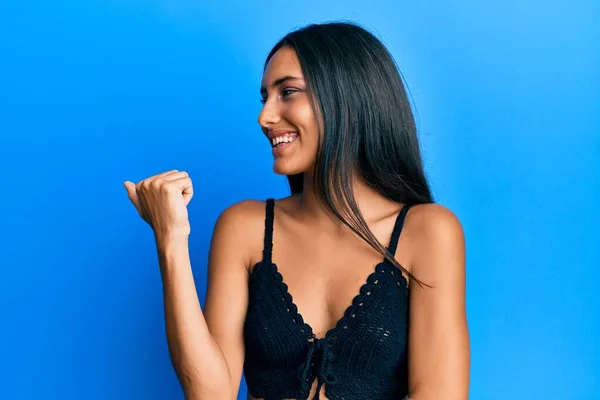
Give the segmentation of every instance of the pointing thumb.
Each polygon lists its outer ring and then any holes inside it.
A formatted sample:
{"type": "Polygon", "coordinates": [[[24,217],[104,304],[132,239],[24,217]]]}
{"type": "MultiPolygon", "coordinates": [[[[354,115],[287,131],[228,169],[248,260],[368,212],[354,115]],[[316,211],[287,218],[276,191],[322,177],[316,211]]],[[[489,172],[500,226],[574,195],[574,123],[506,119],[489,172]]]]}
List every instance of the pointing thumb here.
{"type": "Polygon", "coordinates": [[[130,181],[125,181],[124,183],[124,187],[126,188],[128,195],[129,198],[136,208],[138,208],[138,202],[136,188],[134,183],[130,181]]]}

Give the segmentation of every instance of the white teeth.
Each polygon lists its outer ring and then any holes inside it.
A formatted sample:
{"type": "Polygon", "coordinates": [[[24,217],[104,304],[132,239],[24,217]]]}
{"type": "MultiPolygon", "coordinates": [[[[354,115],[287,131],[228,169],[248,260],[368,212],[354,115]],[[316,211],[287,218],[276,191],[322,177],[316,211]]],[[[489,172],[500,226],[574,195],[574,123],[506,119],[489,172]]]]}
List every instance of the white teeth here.
{"type": "Polygon", "coordinates": [[[289,133],[291,134],[287,134],[273,138],[272,141],[272,145],[275,146],[283,142],[289,143],[296,139],[298,135],[297,133],[289,133]]]}

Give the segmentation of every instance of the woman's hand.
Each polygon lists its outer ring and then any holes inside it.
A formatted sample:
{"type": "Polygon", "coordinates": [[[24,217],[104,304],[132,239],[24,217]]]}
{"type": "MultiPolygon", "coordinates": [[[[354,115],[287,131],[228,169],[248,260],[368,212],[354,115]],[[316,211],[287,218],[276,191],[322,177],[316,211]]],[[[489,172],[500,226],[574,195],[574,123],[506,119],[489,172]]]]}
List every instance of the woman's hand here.
{"type": "Polygon", "coordinates": [[[187,173],[176,170],[172,170],[155,175],[145,179],[136,184],[129,181],[124,182],[129,198],[137,210],[139,215],[152,227],[156,238],[162,240],[171,238],[175,236],[187,236],[190,232],[190,226],[188,218],[187,206],[192,198],[193,190],[191,179],[187,173]]]}

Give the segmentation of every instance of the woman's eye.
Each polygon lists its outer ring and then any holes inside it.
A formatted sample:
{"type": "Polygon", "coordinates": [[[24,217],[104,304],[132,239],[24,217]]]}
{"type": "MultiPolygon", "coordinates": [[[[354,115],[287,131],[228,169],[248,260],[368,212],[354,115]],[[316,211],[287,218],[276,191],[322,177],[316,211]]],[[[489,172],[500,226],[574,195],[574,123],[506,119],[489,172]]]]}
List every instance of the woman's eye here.
{"type": "MultiPolygon", "coordinates": [[[[291,89],[285,89],[281,91],[281,96],[284,100],[285,99],[290,95],[293,93],[298,91],[299,90],[291,89]]],[[[265,104],[267,100],[267,97],[262,97],[260,100],[261,104],[265,104]]]]}
{"type": "Polygon", "coordinates": [[[296,90],[290,89],[286,89],[282,90],[282,96],[285,98],[289,96],[291,94],[295,92],[296,92],[296,90]]]}

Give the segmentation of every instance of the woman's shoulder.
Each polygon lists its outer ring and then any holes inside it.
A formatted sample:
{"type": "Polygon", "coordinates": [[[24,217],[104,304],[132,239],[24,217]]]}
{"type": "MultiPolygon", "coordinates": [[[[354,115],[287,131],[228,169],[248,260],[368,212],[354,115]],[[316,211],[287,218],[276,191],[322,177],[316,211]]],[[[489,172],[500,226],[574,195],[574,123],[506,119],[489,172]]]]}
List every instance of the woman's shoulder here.
{"type": "Polygon", "coordinates": [[[222,210],[217,221],[217,225],[221,225],[237,232],[242,233],[245,231],[251,230],[258,225],[263,225],[264,223],[266,210],[266,200],[247,199],[245,200],[241,200],[231,204],[222,210]]]}
{"type": "Polygon", "coordinates": [[[215,248],[223,248],[232,249],[244,259],[244,263],[247,269],[261,258],[265,226],[266,206],[266,200],[247,199],[237,201],[225,207],[220,213],[216,221],[214,228],[211,242],[215,248]]]}
{"type": "MultiPolygon", "coordinates": [[[[464,258],[465,248],[465,240],[463,227],[458,217],[449,207],[436,203],[413,204],[405,219],[405,227],[411,237],[411,247],[414,251],[411,264],[415,267],[421,265],[419,273],[427,275],[434,272],[434,265],[444,265],[443,260],[455,259],[459,261],[464,258]],[[427,272],[422,270],[427,268],[427,272]]],[[[456,262],[457,268],[461,268],[461,262],[456,262]]],[[[451,265],[448,261],[445,266],[451,265]]]]}
{"type": "MultiPolygon", "coordinates": [[[[234,203],[225,208],[222,212],[227,218],[237,220],[241,219],[247,221],[247,220],[262,219],[263,223],[266,211],[266,203],[269,198],[266,198],[261,200],[251,199],[241,200],[234,203]]],[[[273,198],[276,210],[285,211],[289,208],[292,208],[297,205],[298,195],[292,195],[282,198],[273,198]]]]}
{"type": "Polygon", "coordinates": [[[463,237],[464,234],[461,222],[456,214],[449,208],[443,205],[436,203],[422,203],[412,205],[405,219],[405,229],[410,232],[414,244],[426,248],[430,248],[439,244],[439,242],[455,242],[463,237]]]}
{"type": "MultiPolygon", "coordinates": [[[[221,216],[225,219],[232,220],[238,222],[246,222],[260,219],[263,223],[264,221],[266,210],[266,203],[268,198],[260,200],[254,199],[247,199],[238,201],[228,206],[221,212],[221,216]]],[[[297,195],[291,195],[286,197],[277,199],[273,198],[276,208],[281,207],[285,207],[292,204],[296,199],[297,195]]]]}
{"type": "MultiPolygon", "coordinates": [[[[252,243],[254,238],[261,236],[264,230],[266,217],[266,199],[259,200],[255,199],[246,199],[233,203],[222,210],[217,220],[215,229],[226,231],[230,234],[235,236],[241,241],[246,242],[249,238],[252,243]]],[[[276,211],[281,207],[285,207],[291,200],[293,196],[288,196],[287,198],[275,199],[275,204],[276,211]]]]}

